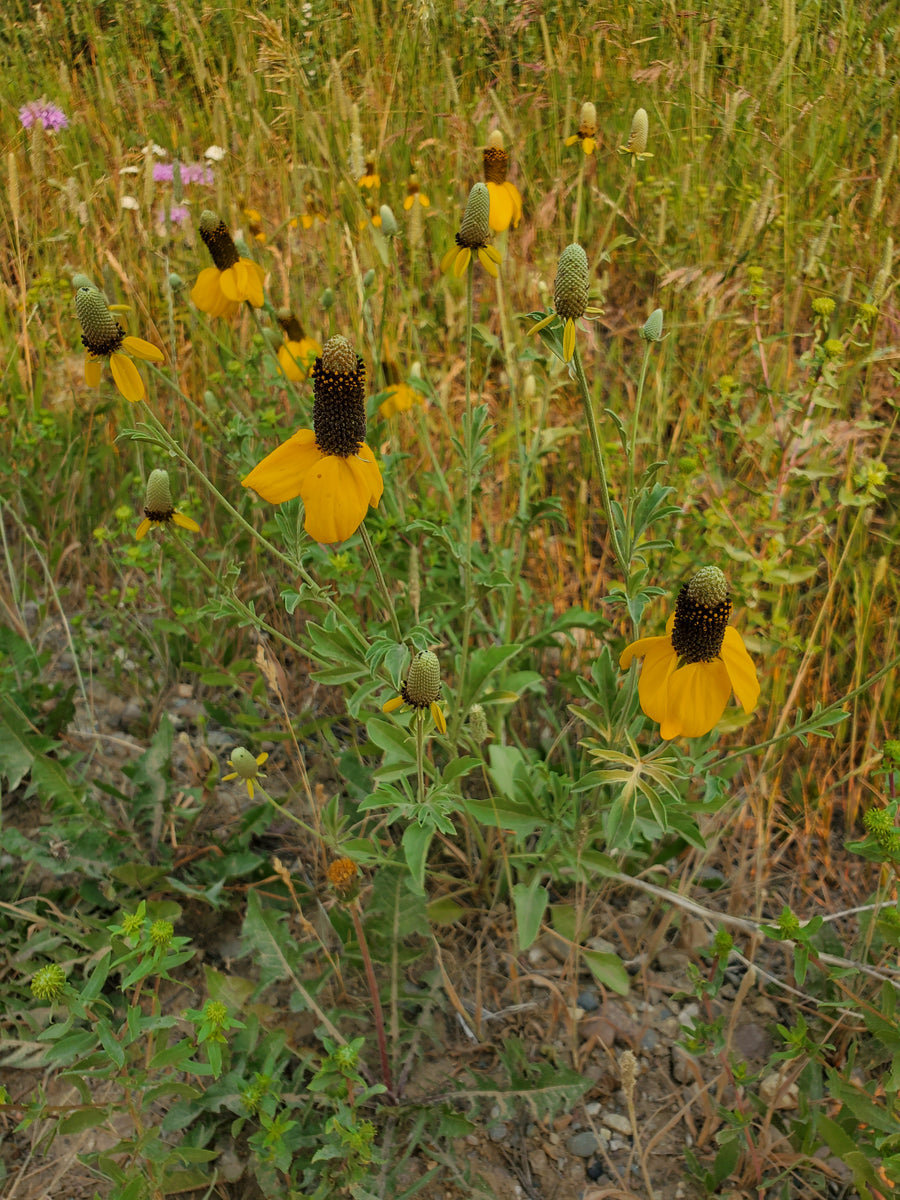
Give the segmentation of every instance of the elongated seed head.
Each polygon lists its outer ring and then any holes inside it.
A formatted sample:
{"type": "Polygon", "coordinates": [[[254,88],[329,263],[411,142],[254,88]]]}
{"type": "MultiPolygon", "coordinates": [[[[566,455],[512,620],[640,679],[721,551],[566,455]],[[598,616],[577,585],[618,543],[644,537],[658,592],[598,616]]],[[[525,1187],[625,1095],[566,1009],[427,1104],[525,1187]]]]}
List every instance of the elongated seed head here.
{"type": "Polygon", "coordinates": [[[627,148],[630,152],[641,154],[646,151],[649,125],[648,115],[645,109],[639,108],[633,116],[627,148]]]}
{"type": "Polygon", "coordinates": [[[122,330],[109,310],[105,297],[99,290],[89,285],[80,287],[76,293],[76,312],[83,331],[83,340],[86,347],[94,353],[109,353],[108,346],[117,347],[121,342],[122,330]]]}
{"type": "Polygon", "coordinates": [[[644,340],[649,341],[658,342],[662,339],[663,321],[663,312],[661,308],[657,308],[650,315],[640,330],[640,337],[644,340]]]}
{"type": "Polygon", "coordinates": [[[439,698],[441,681],[439,660],[432,651],[421,651],[415,655],[410,666],[407,680],[402,693],[406,703],[416,708],[426,708],[439,698]]]}
{"type": "Polygon", "coordinates": [[[554,306],[558,314],[565,319],[576,320],[582,316],[587,308],[589,295],[588,262],[585,251],[579,243],[571,243],[563,252],[559,259],[554,290],[554,306]]]}
{"type": "Polygon", "coordinates": [[[479,182],[473,185],[468,198],[462,222],[457,237],[458,244],[464,247],[475,248],[485,246],[490,238],[490,193],[485,183],[479,182]]]}
{"type": "Polygon", "coordinates": [[[688,583],[688,591],[692,599],[698,603],[712,607],[721,604],[728,596],[727,580],[722,571],[714,566],[706,566],[694,575],[688,583]]]}

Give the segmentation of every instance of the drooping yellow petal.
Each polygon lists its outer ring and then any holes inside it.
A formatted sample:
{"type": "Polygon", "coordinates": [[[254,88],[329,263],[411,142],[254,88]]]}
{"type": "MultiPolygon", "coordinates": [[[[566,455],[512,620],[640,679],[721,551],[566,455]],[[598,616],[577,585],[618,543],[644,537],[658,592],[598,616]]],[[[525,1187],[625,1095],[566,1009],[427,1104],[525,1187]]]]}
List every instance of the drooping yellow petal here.
{"type": "Polygon", "coordinates": [[[350,470],[359,481],[361,486],[365,488],[369,506],[376,507],[380,500],[384,489],[383,479],[373,453],[366,443],[362,443],[356,456],[351,456],[344,460],[350,470]]]}
{"type": "Polygon", "coordinates": [[[419,201],[422,207],[429,207],[430,201],[426,194],[419,192],[418,195],[419,201]]]}
{"type": "Polygon", "coordinates": [[[364,474],[355,472],[349,465],[349,460],[326,454],[303,477],[301,495],[306,510],[304,528],[315,541],[324,544],[341,543],[353,535],[364,519],[369,505],[370,487],[364,474]]]}
{"type": "Polygon", "coordinates": [[[531,334],[535,333],[546,327],[555,319],[557,314],[552,312],[545,317],[530,328],[527,332],[531,334]]]}
{"type": "Polygon", "coordinates": [[[143,381],[136,367],[130,358],[120,353],[113,353],[110,357],[110,364],[114,381],[120,393],[130,402],[135,403],[144,398],[145,392],[143,381]]]}
{"type": "Polygon", "coordinates": [[[442,734],[446,734],[447,729],[445,717],[442,709],[436,701],[431,703],[430,708],[432,716],[438,729],[442,734]]]}
{"type": "Polygon", "coordinates": [[[455,259],[459,249],[454,243],[442,257],[440,264],[441,273],[445,273],[449,271],[455,259]]]}
{"type": "Polygon", "coordinates": [[[573,320],[569,317],[565,323],[563,339],[563,357],[566,362],[570,362],[574,355],[576,336],[576,328],[573,320]]]}
{"type": "Polygon", "coordinates": [[[219,286],[224,297],[233,302],[242,302],[246,297],[244,293],[244,283],[246,276],[246,271],[241,260],[239,262],[220,272],[219,286]]]}
{"type": "Polygon", "coordinates": [[[264,303],[264,294],[263,290],[265,277],[265,271],[261,265],[251,260],[242,258],[239,263],[244,265],[246,271],[245,284],[246,298],[253,307],[262,307],[264,303]]]}
{"type": "Polygon", "coordinates": [[[304,338],[300,341],[294,341],[288,340],[279,347],[277,357],[283,372],[290,381],[298,382],[307,379],[316,357],[321,353],[321,347],[314,339],[304,338]]]}
{"type": "Polygon", "coordinates": [[[489,226],[495,232],[501,232],[507,230],[514,214],[514,206],[505,184],[488,181],[486,185],[490,195],[489,226]]]}
{"type": "Polygon", "coordinates": [[[497,278],[499,274],[497,263],[500,259],[496,259],[488,253],[493,247],[483,247],[478,250],[478,257],[483,267],[491,277],[497,278]]]}
{"type": "Polygon", "coordinates": [[[198,524],[192,519],[176,511],[172,516],[172,520],[174,524],[184,529],[194,532],[199,532],[200,528],[198,524]]]}
{"type": "Polygon", "coordinates": [[[668,682],[668,700],[665,718],[661,723],[660,736],[666,740],[679,736],[698,737],[710,732],[721,718],[732,689],[724,663],[718,659],[711,662],[692,663],[673,672],[668,682]]]}
{"type": "Polygon", "coordinates": [[[386,713],[392,712],[400,708],[405,703],[402,696],[397,696],[385,703],[382,707],[382,711],[386,713]]]}
{"type": "Polygon", "coordinates": [[[314,430],[301,429],[262,460],[241,482],[244,487],[252,488],[264,499],[272,503],[279,504],[300,495],[302,478],[324,456],[316,444],[314,430]]]}
{"type": "Polygon", "coordinates": [[[93,356],[88,353],[85,358],[84,376],[87,386],[94,388],[99,387],[101,379],[101,359],[93,356]]]}
{"type": "Polygon", "coordinates": [[[726,626],[720,656],[723,661],[733,689],[745,713],[753,712],[759,699],[760,686],[756,669],[739,633],[733,626],[726,626]]]}
{"type": "Polygon", "coordinates": [[[577,134],[574,134],[565,139],[565,145],[568,146],[574,145],[579,139],[577,134]]]}
{"type": "Polygon", "coordinates": [[[122,348],[130,354],[140,359],[155,362],[163,362],[165,357],[162,351],[153,344],[138,337],[129,335],[123,339],[122,348]]]}
{"type": "Polygon", "coordinates": [[[512,225],[515,230],[522,219],[522,201],[521,196],[517,188],[512,182],[507,180],[503,185],[508,193],[513,208],[512,217],[512,225]]]}
{"type": "Polygon", "coordinates": [[[135,533],[135,539],[139,541],[143,539],[151,527],[151,521],[145,517],[139,525],[135,533]]]}
{"type": "Polygon", "coordinates": [[[585,155],[589,155],[593,154],[596,144],[595,138],[590,137],[583,138],[582,146],[585,155]]]}
{"type": "Polygon", "coordinates": [[[471,249],[467,247],[458,248],[453,267],[453,273],[457,278],[461,278],[465,273],[469,266],[472,255],[471,249]]]}
{"type": "Polygon", "coordinates": [[[636,657],[641,658],[670,644],[670,639],[666,636],[654,636],[639,639],[626,647],[620,655],[619,664],[620,668],[624,670],[630,666],[632,659],[636,657]]]}
{"type": "Polygon", "coordinates": [[[670,680],[677,666],[678,658],[668,638],[644,639],[658,644],[644,649],[644,658],[639,679],[638,692],[642,710],[653,721],[661,725],[665,719],[668,711],[667,699],[670,680]]]}
{"type": "Polygon", "coordinates": [[[210,315],[218,315],[217,310],[224,299],[220,285],[221,272],[214,266],[203,269],[191,291],[191,299],[197,308],[210,315]]]}
{"type": "Polygon", "coordinates": [[[410,194],[404,199],[403,204],[404,210],[408,211],[412,208],[415,198],[415,194],[410,194]]]}

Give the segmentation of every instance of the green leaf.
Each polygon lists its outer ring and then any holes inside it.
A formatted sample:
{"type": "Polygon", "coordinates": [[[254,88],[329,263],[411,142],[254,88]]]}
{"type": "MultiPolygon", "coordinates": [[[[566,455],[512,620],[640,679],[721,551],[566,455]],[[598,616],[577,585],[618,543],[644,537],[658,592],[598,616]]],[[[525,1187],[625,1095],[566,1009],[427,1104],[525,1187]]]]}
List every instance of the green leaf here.
{"type": "Polygon", "coordinates": [[[60,1119],[55,1132],[62,1135],[81,1133],[88,1129],[94,1128],[104,1123],[107,1119],[108,1113],[105,1108],[95,1107],[88,1107],[69,1114],[60,1119]]]}
{"type": "Polygon", "coordinates": [[[403,849],[410,872],[410,886],[418,895],[425,895],[424,877],[428,851],[434,832],[434,828],[421,826],[415,823],[408,826],[404,833],[402,841],[403,849]]]}
{"type": "Polygon", "coordinates": [[[537,872],[530,884],[516,883],[512,890],[516,916],[519,951],[525,951],[529,949],[537,937],[549,899],[549,891],[540,883],[541,877],[537,872]]]}
{"type": "Polygon", "coordinates": [[[602,985],[609,988],[620,995],[627,995],[630,990],[630,979],[619,956],[613,953],[606,953],[590,950],[584,950],[583,954],[588,967],[596,980],[602,985]]]}

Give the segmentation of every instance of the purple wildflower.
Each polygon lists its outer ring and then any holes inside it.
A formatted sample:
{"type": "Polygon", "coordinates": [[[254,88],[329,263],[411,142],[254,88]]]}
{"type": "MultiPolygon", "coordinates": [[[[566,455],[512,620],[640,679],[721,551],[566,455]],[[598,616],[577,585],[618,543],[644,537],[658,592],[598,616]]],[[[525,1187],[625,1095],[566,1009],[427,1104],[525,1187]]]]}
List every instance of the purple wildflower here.
{"type": "Polygon", "coordinates": [[[68,118],[59,108],[43,99],[41,99],[22,106],[19,111],[20,119],[23,127],[30,128],[37,120],[41,123],[44,129],[56,130],[68,127],[68,118]]]}
{"type": "MultiPolygon", "coordinates": [[[[175,225],[181,225],[190,215],[190,211],[185,205],[174,205],[169,209],[168,216],[169,221],[175,225]]],[[[158,219],[160,224],[164,225],[166,217],[166,210],[163,208],[159,210],[158,219]]]]}
{"type": "MultiPolygon", "coordinates": [[[[197,183],[209,185],[213,183],[213,173],[210,167],[201,163],[180,164],[180,173],[182,185],[187,185],[197,183]]],[[[174,163],[156,163],[153,167],[153,178],[155,182],[173,182],[174,163]]]]}

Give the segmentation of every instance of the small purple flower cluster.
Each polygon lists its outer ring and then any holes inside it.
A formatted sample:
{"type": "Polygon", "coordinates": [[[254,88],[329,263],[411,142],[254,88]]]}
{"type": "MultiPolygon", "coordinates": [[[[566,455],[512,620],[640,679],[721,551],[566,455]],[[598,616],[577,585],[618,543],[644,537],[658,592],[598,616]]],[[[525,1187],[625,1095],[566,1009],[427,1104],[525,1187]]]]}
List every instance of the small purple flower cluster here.
{"type": "MultiPolygon", "coordinates": [[[[214,181],[213,170],[204,163],[189,163],[180,165],[181,182],[185,185],[198,183],[210,186],[214,181]]],[[[173,182],[174,163],[158,163],[153,165],[153,178],[155,182],[173,182]]]]}
{"type": "Polygon", "coordinates": [[[40,100],[32,101],[20,108],[19,113],[22,126],[29,129],[36,121],[40,122],[44,129],[56,130],[68,127],[68,118],[58,107],[42,99],[40,100]]]}
{"type": "MultiPolygon", "coordinates": [[[[168,218],[171,223],[176,225],[180,225],[190,217],[190,211],[185,205],[174,205],[169,209],[168,218]]],[[[159,210],[158,219],[160,224],[164,225],[166,218],[166,212],[164,208],[159,210]]]]}

